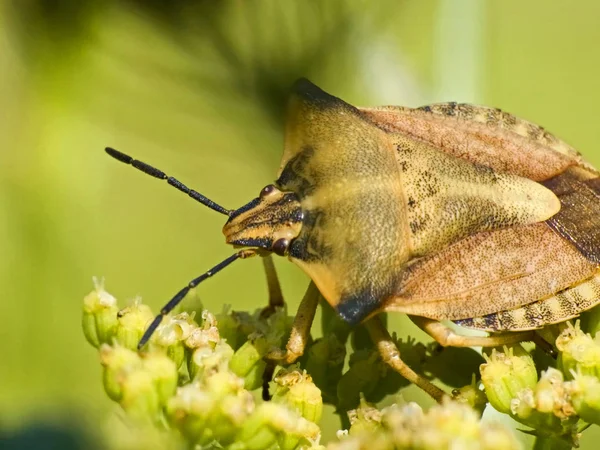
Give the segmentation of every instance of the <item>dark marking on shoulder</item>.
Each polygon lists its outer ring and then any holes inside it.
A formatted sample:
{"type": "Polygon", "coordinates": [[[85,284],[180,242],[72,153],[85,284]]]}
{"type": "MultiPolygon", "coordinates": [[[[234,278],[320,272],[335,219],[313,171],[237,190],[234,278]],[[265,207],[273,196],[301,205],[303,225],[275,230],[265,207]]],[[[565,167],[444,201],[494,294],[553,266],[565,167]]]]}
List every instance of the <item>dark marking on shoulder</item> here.
{"type": "Polygon", "coordinates": [[[433,112],[432,111],[431,107],[432,106],[427,105],[417,108],[418,110],[423,111],[429,113],[433,112]]]}
{"type": "Polygon", "coordinates": [[[408,199],[407,203],[408,207],[412,209],[413,208],[416,206],[417,202],[412,197],[408,197],[408,199]]]}
{"type": "Polygon", "coordinates": [[[378,308],[381,303],[381,296],[378,295],[370,289],[369,289],[359,293],[349,294],[344,294],[336,308],[336,311],[340,317],[350,325],[357,325],[376,309],[378,308]]]}
{"type": "Polygon", "coordinates": [[[351,112],[361,117],[361,115],[358,109],[338,98],[327,93],[305,78],[301,78],[296,81],[292,87],[292,93],[301,98],[306,102],[320,109],[343,109],[351,112]]]}

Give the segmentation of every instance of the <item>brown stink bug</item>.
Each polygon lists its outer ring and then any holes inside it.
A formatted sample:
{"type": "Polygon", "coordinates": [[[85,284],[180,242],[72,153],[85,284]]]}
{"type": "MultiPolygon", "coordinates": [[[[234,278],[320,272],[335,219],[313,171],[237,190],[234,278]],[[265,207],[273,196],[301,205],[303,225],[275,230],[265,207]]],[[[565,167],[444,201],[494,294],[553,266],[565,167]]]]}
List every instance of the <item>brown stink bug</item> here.
{"type": "Polygon", "coordinates": [[[244,248],[189,283],[164,306],[139,343],[142,347],[161,321],[193,287],[236,260],[256,255],[264,256],[273,306],[282,302],[269,254],[284,256],[302,268],[313,280],[302,302],[286,350],[269,356],[289,363],[302,355],[320,294],[348,324],[364,322],[386,363],[439,400],[445,393],[404,365],[392,340],[376,315],[382,311],[396,311],[409,314],[413,321],[444,346],[493,346],[533,339],[536,328],[573,318],[600,301],[600,176],[575,150],[538,126],[496,109],[451,103],[412,108],[397,107],[357,108],[320,90],[307,80],[299,80],[293,88],[287,121],[284,151],[276,182],[263,188],[258,197],[236,210],[225,209],[161,171],[107,147],[108,154],[170,184],[205,205],[229,217],[223,229],[227,243],[244,248]],[[447,319],[463,326],[493,333],[486,337],[464,337],[453,332],[439,321],[447,319]]]}

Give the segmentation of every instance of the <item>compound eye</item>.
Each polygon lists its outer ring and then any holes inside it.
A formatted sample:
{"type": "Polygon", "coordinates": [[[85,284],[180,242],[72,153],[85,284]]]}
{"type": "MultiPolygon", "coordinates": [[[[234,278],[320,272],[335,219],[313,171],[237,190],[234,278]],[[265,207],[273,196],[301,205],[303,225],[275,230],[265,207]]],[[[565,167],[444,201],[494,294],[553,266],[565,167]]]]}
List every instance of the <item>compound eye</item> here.
{"type": "Polygon", "coordinates": [[[270,194],[275,191],[276,187],[275,186],[271,184],[264,187],[261,191],[259,195],[260,198],[262,198],[270,194]]]}
{"type": "Polygon", "coordinates": [[[285,256],[286,253],[290,244],[290,240],[283,238],[281,238],[274,242],[274,243],[272,247],[272,251],[276,254],[280,256],[285,256]]]}

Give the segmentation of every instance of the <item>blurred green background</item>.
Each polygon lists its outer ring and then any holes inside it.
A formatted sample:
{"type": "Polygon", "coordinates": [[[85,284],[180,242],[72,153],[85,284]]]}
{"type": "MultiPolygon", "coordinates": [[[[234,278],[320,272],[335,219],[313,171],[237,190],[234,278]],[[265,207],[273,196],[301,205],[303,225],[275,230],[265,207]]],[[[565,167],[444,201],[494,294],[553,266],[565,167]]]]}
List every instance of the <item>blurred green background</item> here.
{"type": "MultiPolygon", "coordinates": [[[[106,276],[106,288],[124,303],[138,294],[157,308],[189,280],[230,254],[221,234],[223,217],[197,204],[171,188],[107,157],[102,149],[109,144],[152,164],[227,207],[240,207],[274,179],[282,148],[283,112],[287,89],[296,78],[304,75],[329,92],[357,105],[397,104],[415,106],[431,102],[455,100],[496,106],[541,124],[580,150],[593,163],[600,164],[598,119],[600,54],[600,3],[592,0],[579,1],[383,0],[226,1],[188,0],[71,1],[63,0],[0,0],[0,361],[0,429],[15,430],[32,421],[74,419],[91,424],[114,407],[102,391],[97,353],[84,341],[80,326],[81,298],[92,289],[92,275],[106,276]]],[[[237,309],[252,309],[265,303],[266,288],[259,260],[239,262],[197,290],[204,305],[216,312],[227,302],[237,309]]],[[[294,310],[308,281],[298,268],[281,259],[277,263],[286,297],[294,310]]],[[[401,317],[390,318],[391,328],[402,335],[422,335],[401,317]]],[[[583,446],[592,446],[595,432],[584,433],[583,446]]],[[[405,398],[420,395],[409,388],[405,398]]]]}

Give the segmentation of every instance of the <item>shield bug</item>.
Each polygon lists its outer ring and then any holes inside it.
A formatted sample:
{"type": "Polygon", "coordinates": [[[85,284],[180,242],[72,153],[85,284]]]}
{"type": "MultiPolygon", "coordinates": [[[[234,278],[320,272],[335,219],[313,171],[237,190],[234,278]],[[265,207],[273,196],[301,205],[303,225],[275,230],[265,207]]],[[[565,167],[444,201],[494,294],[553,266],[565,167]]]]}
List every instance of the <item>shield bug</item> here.
{"type": "Polygon", "coordinates": [[[496,109],[456,103],[437,104],[414,109],[402,107],[358,108],[328,94],[303,78],[294,85],[289,105],[283,156],[275,183],[267,185],[254,200],[235,210],[227,210],[161,171],[108,147],[108,154],[168,183],[210,208],[227,216],[223,231],[227,243],[243,248],[188,284],[167,303],[142,337],[141,348],[166,314],[170,312],[192,288],[236,260],[258,255],[264,256],[273,303],[282,302],[269,257],[272,253],[286,257],[310,275],[312,282],[302,302],[286,349],[269,357],[292,363],[303,351],[320,295],[351,325],[364,322],[386,363],[439,400],[445,393],[404,365],[392,340],[376,316],[383,311],[403,312],[444,346],[493,346],[533,339],[535,329],[575,317],[600,300],[600,175],[572,148],[538,126],[496,109]],[[441,323],[442,319],[493,333],[485,338],[460,336],[441,323]]]}

